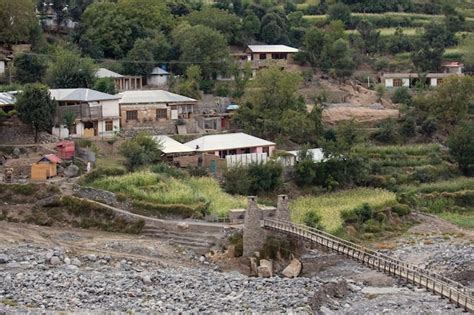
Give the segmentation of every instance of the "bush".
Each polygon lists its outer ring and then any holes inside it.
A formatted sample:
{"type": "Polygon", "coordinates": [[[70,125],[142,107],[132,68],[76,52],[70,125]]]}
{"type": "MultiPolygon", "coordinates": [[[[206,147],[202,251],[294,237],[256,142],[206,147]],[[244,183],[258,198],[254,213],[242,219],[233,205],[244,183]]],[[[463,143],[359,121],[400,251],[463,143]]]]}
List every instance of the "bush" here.
{"type": "Polygon", "coordinates": [[[81,180],[82,185],[83,184],[89,184],[97,180],[105,177],[126,175],[125,174],[126,172],[123,168],[119,168],[115,167],[117,168],[97,168],[83,176],[81,180]]]}
{"type": "Polygon", "coordinates": [[[238,257],[242,256],[243,254],[243,236],[242,232],[232,234],[229,238],[229,243],[235,247],[235,256],[238,257]]]}
{"type": "Polygon", "coordinates": [[[126,165],[129,170],[134,170],[140,167],[145,165],[150,164],[159,160],[161,155],[161,148],[160,144],[155,141],[151,136],[145,133],[139,133],[134,137],[126,141],[122,144],[120,148],[120,152],[126,159],[126,165]]]}
{"type": "Polygon", "coordinates": [[[411,105],[412,101],[412,97],[408,89],[409,88],[403,87],[399,87],[401,88],[397,88],[391,98],[392,102],[395,103],[409,105],[411,105]]]}
{"type": "Polygon", "coordinates": [[[303,222],[306,226],[314,228],[321,229],[322,228],[321,223],[321,216],[315,212],[314,211],[310,211],[304,214],[303,222]]]}
{"type": "Polygon", "coordinates": [[[450,136],[448,140],[448,146],[450,154],[452,155],[458,164],[460,170],[464,175],[469,176],[474,175],[474,124],[471,122],[464,122],[460,124],[450,136]]]}
{"type": "Polygon", "coordinates": [[[364,232],[373,233],[378,233],[382,231],[382,229],[380,223],[374,219],[368,219],[362,226],[362,228],[364,232]]]}
{"type": "Polygon", "coordinates": [[[157,163],[159,164],[155,164],[150,167],[150,171],[157,174],[162,174],[173,177],[178,178],[183,178],[187,175],[183,171],[175,167],[162,163],[157,163]]]}
{"type": "Polygon", "coordinates": [[[246,168],[242,167],[234,167],[226,169],[223,175],[224,181],[223,187],[226,192],[231,194],[248,195],[249,191],[250,191],[251,181],[248,175],[246,168]]]}
{"type": "Polygon", "coordinates": [[[262,258],[276,259],[280,257],[287,258],[291,255],[291,245],[288,240],[281,237],[272,236],[268,236],[265,240],[260,253],[262,258]]]}
{"type": "Polygon", "coordinates": [[[395,121],[391,119],[390,119],[383,122],[378,125],[379,130],[375,132],[372,136],[374,139],[380,142],[388,144],[390,143],[394,143],[396,140],[398,135],[397,134],[395,121]]]}
{"type": "Polygon", "coordinates": [[[423,122],[421,126],[421,132],[427,137],[431,137],[437,130],[437,120],[431,117],[427,117],[423,122]]]}
{"type": "Polygon", "coordinates": [[[281,185],[282,181],[281,177],[282,173],[282,166],[276,162],[268,162],[264,164],[262,163],[256,163],[243,167],[233,167],[226,170],[224,174],[224,188],[228,193],[246,195],[263,193],[272,191],[281,185]]]}
{"type": "Polygon", "coordinates": [[[132,204],[134,208],[133,211],[144,215],[157,216],[178,216],[184,218],[201,218],[207,213],[208,205],[207,203],[198,203],[197,205],[171,204],[158,204],[135,200],[132,204]]]}
{"type": "Polygon", "coordinates": [[[416,135],[416,122],[414,118],[412,117],[407,117],[401,126],[400,130],[400,134],[407,138],[410,138],[416,135]]]}
{"type": "Polygon", "coordinates": [[[208,171],[206,168],[202,167],[193,167],[189,168],[189,173],[191,176],[198,177],[205,177],[209,175],[208,171]]]}
{"type": "Polygon", "coordinates": [[[372,207],[367,203],[366,203],[361,206],[361,207],[354,209],[354,211],[357,216],[359,220],[359,222],[365,222],[370,219],[373,218],[374,214],[374,211],[372,207]]]}
{"type": "Polygon", "coordinates": [[[391,211],[395,213],[399,216],[401,217],[407,215],[411,213],[411,210],[409,206],[405,204],[397,204],[391,207],[391,211]]]}

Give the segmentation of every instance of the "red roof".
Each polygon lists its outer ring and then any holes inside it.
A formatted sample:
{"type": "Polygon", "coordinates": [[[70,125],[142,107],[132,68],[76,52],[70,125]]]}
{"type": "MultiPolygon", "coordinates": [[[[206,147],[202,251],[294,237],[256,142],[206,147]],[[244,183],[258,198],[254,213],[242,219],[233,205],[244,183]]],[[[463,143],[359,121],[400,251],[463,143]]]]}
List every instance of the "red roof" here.
{"type": "Polygon", "coordinates": [[[48,160],[53,163],[61,163],[62,161],[59,157],[54,154],[48,154],[43,157],[44,158],[48,160]]]}

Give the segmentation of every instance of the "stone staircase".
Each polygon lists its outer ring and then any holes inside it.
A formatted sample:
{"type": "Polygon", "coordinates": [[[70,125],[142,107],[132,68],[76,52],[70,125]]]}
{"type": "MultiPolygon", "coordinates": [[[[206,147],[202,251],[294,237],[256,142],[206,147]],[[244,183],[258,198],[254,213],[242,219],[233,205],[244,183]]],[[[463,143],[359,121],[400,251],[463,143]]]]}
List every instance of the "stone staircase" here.
{"type": "Polygon", "coordinates": [[[152,226],[145,225],[144,229],[143,229],[141,234],[149,237],[158,238],[167,242],[171,244],[180,246],[195,251],[196,253],[203,254],[208,252],[212,247],[217,246],[222,243],[223,234],[204,232],[202,233],[184,230],[174,230],[164,229],[152,226]]]}

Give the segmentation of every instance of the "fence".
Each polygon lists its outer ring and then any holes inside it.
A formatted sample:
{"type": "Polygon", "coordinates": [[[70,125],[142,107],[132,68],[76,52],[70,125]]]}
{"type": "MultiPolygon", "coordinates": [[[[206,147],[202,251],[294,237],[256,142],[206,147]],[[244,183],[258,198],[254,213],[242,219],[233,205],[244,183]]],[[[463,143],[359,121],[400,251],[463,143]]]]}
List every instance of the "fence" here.
{"type": "Polygon", "coordinates": [[[427,290],[446,298],[451,302],[455,303],[457,307],[462,307],[467,311],[474,311],[474,292],[470,289],[452,280],[441,275],[403,262],[391,257],[334,236],[323,231],[305,226],[284,221],[270,220],[267,219],[262,221],[264,228],[295,236],[304,240],[313,242],[356,260],[376,270],[383,271],[417,285],[423,287],[427,290]]]}
{"type": "Polygon", "coordinates": [[[268,154],[266,153],[249,153],[249,154],[227,155],[226,158],[227,167],[245,166],[254,163],[266,163],[268,160],[268,154]]]}

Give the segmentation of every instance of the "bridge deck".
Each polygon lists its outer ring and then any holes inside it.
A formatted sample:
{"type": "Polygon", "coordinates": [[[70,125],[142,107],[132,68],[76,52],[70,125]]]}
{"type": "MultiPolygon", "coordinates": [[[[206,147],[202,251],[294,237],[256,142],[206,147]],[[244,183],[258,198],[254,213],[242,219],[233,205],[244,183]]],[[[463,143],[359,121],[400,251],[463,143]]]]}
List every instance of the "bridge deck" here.
{"type": "Polygon", "coordinates": [[[265,219],[263,222],[263,228],[294,236],[306,241],[310,241],[356,260],[376,270],[381,271],[400,278],[424,288],[431,292],[445,298],[468,311],[474,312],[474,292],[470,289],[450,279],[436,273],[407,264],[394,258],[337,237],[317,229],[284,221],[272,220],[265,219]]]}

